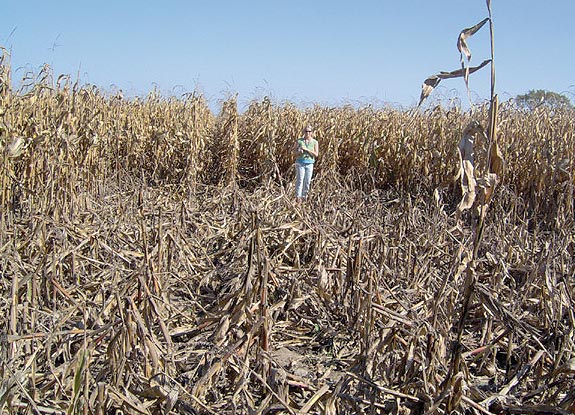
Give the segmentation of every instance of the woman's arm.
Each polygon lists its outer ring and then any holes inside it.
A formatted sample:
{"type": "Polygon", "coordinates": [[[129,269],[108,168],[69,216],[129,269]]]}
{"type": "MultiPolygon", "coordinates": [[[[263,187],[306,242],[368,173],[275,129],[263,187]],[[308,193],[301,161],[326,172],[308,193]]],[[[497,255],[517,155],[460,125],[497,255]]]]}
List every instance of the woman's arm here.
{"type": "Polygon", "coordinates": [[[319,155],[319,145],[317,140],[315,140],[314,145],[312,149],[306,151],[309,153],[315,158],[317,158],[319,155]]]}
{"type": "Polygon", "coordinates": [[[294,143],[293,148],[293,152],[298,155],[302,154],[303,153],[303,149],[299,142],[299,140],[296,140],[294,143]]]}

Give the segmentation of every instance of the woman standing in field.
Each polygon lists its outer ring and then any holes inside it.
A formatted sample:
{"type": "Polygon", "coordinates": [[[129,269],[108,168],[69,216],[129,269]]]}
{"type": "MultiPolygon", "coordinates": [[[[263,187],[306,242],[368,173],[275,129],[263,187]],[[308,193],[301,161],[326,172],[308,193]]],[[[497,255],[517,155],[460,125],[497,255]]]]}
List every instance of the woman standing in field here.
{"type": "Polygon", "coordinates": [[[309,125],[304,128],[304,137],[298,139],[293,147],[296,154],[296,197],[299,202],[306,197],[309,190],[313,172],[314,163],[319,154],[319,145],[317,140],[313,138],[313,128],[309,125]]]}

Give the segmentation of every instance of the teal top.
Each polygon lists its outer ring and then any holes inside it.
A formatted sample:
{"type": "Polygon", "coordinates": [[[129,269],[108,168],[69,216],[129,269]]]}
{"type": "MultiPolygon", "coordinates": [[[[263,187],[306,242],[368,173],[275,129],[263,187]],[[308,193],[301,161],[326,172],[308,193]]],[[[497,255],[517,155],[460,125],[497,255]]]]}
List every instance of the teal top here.
{"type": "MultiPolygon", "coordinates": [[[[295,161],[301,164],[309,164],[314,163],[315,157],[306,151],[305,150],[295,161]]],[[[306,146],[306,140],[303,138],[298,139],[298,140],[298,145],[302,147],[303,149],[308,151],[313,150],[317,142],[318,141],[312,138],[306,146]]]]}

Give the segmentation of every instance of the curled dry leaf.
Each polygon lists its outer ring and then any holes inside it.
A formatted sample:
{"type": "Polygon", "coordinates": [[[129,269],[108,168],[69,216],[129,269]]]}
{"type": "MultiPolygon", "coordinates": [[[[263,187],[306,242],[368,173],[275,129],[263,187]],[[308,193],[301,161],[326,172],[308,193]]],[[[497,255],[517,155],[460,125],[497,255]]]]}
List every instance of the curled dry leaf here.
{"type": "Polygon", "coordinates": [[[474,175],[474,167],[472,163],[468,160],[463,160],[461,164],[461,187],[463,195],[461,200],[457,208],[458,212],[462,212],[471,208],[475,202],[476,194],[476,183],[474,175]]]}
{"type": "Polygon", "coordinates": [[[489,169],[491,173],[494,173],[499,176],[503,176],[502,175],[505,169],[505,162],[502,154],[499,147],[495,141],[490,148],[490,164],[489,169]]]}
{"type": "Polygon", "coordinates": [[[463,65],[463,55],[466,55],[468,62],[471,58],[471,53],[466,43],[466,39],[474,35],[490,18],[485,18],[480,22],[473,26],[465,29],[461,31],[458,38],[457,47],[459,51],[460,51],[462,55],[461,60],[463,65]]]}
{"type": "Polygon", "coordinates": [[[499,181],[497,174],[493,173],[488,173],[484,176],[477,180],[477,184],[480,190],[479,192],[480,196],[480,201],[482,205],[488,205],[490,202],[493,195],[494,190],[499,181]]]}
{"type": "Polygon", "coordinates": [[[464,54],[467,59],[468,64],[471,59],[471,52],[468,47],[466,40],[468,38],[475,34],[490,18],[485,18],[480,22],[472,27],[464,29],[460,34],[458,38],[457,47],[460,52],[460,57],[461,65],[462,69],[465,69],[464,76],[465,83],[468,90],[469,90],[469,68],[465,66],[464,54]]]}
{"type": "Polygon", "coordinates": [[[474,144],[476,135],[484,135],[483,129],[478,122],[473,121],[465,127],[461,140],[458,145],[459,165],[459,174],[462,192],[462,199],[457,208],[459,213],[469,209],[473,206],[476,196],[476,185],[474,159],[475,155],[474,144]]]}
{"type": "Polygon", "coordinates": [[[422,86],[422,89],[420,97],[419,105],[426,99],[440,82],[442,80],[436,75],[432,75],[425,80],[422,86]]]}
{"type": "Polygon", "coordinates": [[[480,136],[487,140],[486,135],[482,126],[477,121],[473,121],[465,127],[461,140],[458,145],[458,151],[460,164],[458,176],[461,180],[462,198],[457,208],[458,214],[471,208],[477,199],[481,205],[486,205],[490,202],[495,187],[499,181],[499,174],[503,170],[504,162],[496,142],[490,148],[490,171],[484,175],[476,179],[477,172],[475,166],[475,150],[474,146],[476,137],[480,136]]]}

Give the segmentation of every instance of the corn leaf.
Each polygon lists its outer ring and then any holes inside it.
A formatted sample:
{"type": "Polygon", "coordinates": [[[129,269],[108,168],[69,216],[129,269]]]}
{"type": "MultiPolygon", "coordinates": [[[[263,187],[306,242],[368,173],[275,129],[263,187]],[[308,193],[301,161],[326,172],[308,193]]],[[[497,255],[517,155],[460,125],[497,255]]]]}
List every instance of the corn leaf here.
{"type": "Polygon", "coordinates": [[[460,34],[458,38],[457,47],[460,53],[461,68],[465,69],[464,76],[465,85],[467,90],[469,91],[469,68],[465,64],[464,54],[467,59],[468,65],[472,55],[470,50],[467,44],[466,39],[474,35],[490,18],[485,18],[480,22],[472,27],[464,29],[460,34]]]}
{"type": "Polygon", "coordinates": [[[497,143],[493,143],[490,149],[490,162],[489,171],[496,174],[496,175],[501,176],[505,168],[505,162],[503,156],[499,147],[497,143]]]}
{"type": "Polygon", "coordinates": [[[420,98],[419,105],[429,96],[434,89],[439,84],[441,79],[436,75],[433,75],[426,79],[423,84],[421,93],[420,98]]]}
{"type": "Polygon", "coordinates": [[[464,69],[460,69],[449,72],[443,71],[437,74],[431,76],[426,79],[423,84],[419,102],[418,107],[429,96],[434,89],[439,84],[442,79],[447,79],[452,78],[461,77],[465,76],[466,72],[469,74],[473,73],[482,68],[491,62],[491,58],[483,61],[479,66],[464,69]]]}
{"type": "Polygon", "coordinates": [[[464,54],[469,62],[472,55],[467,45],[466,39],[474,35],[490,18],[485,18],[480,22],[473,26],[465,29],[461,31],[458,39],[457,46],[458,49],[461,54],[461,61],[463,67],[463,56],[464,54]]]}

